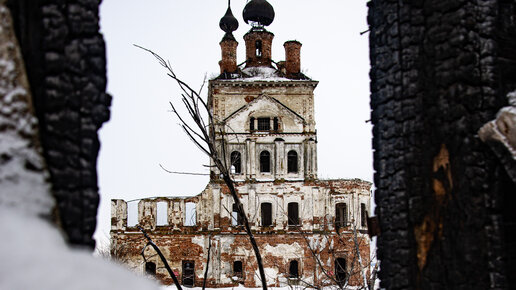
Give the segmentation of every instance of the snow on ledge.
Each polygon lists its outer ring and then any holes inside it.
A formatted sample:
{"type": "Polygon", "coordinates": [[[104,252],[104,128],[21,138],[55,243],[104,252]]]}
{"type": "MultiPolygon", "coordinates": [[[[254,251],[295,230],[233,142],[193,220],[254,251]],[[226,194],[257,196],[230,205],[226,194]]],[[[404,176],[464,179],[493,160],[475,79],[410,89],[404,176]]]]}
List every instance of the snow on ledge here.
{"type": "Polygon", "coordinates": [[[247,76],[241,78],[231,79],[231,81],[244,81],[248,82],[259,81],[294,81],[284,77],[279,76],[276,69],[269,67],[250,67],[242,70],[242,72],[247,76]]]}

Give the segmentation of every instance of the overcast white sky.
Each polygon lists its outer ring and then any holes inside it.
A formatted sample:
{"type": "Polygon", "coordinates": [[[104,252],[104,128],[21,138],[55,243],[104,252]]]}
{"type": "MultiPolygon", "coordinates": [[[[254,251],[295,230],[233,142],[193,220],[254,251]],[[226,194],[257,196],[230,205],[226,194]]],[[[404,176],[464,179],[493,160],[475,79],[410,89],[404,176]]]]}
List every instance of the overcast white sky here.
{"type": "MultiPolygon", "coordinates": [[[[175,175],[167,173],[160,168],[159,163],[170,170],[205,173],[208,160],[189,140],[179,127],[176,119],[170,112],[169,101],[178,101],[179,90],[151,55],[133,46],[137,44],[151,49],[170,61],[177,74],[194,88],[201,86],[205,73],[209,79],[219,72],[218,62],[221,56],[219,43],[225,33],[217,26],[227,7],[227,0],[127,0],[123,1],[103,0],[101,7],[101,28],[107,44],[108,91],[113,97],[111,120],[100,130],[101,148],[98,164],[99,183],[101,196],[96,236],[97,240],[107,238],[110,226],[110,199],[119,198],[127,200],[156,196],[196,195],[202,191],[208,182],[208,176],[175,175]]],[[[276,14],[275,20],[267,29],[275,35],[272,54],[275,61],[285,60],[283,42],[296,39],[302,43],[301,58],[302,70],[311,78],[320,82],[315,91],[315,114],[317,125],[319,178],[359,178],[372,181],[371,125],[365,121],[370,119],[369,98],[369,81],[368,34],[359,34],[368,29],[366,0],[345,1],[341,0],[268,0],[274,7],[276,14]]],[[[243,35],[251,28],[242,20],[242,12],[247,0],[232,0],[231,6],[240,26],[234,34],[239,43],[237,61],[241,64],[245,59],[243,35]]]]}

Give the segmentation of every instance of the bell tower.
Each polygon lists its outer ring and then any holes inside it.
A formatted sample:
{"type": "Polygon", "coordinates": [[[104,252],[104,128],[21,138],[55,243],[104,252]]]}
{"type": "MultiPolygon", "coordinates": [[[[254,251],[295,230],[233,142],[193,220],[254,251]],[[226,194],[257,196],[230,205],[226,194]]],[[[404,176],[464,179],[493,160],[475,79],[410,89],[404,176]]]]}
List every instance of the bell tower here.
{"type": "Polygon", "coordinates": [[[246,67],[256,67],[260,66],[265,67],[272,67],[271,57],[272,43],[274,36],[275,35],[264,28],[273,22],[275,15],[273,7],[266,0],[251,0],[245,7],[243,11],[243,18],[246,23],[252,26],[251,30],[246,34],[244,36],[246,48],[246,67]]]}
{"type": "MultiPolygon", "coordinates": [[[[217,78],[210,80],[208,101],[215,125],[216,146],[225,157],[227,164],[231,164],[233,177],[236,181],[255,180],[259,182],[312,180],[317,178],[317,140],[314,117],[313,92],[318,83],[301,73],[300,64],[301,43],[294,40],[288,41],[284,44],[286,61],[272,61],[272,42],[275,35],[264,28],[273,22],[275,15],[273,7],[265,0],[250,0],[243,10],[243,20],[252,27],[244,36],[246,51],[245,60],[240,67],[237,63],[236,49],[238,44],[232,33],[239,27],[229,5],[218,26],[226,33],[221,41],[222,59],[220,63],[221,73],[217,78]]],[[[212,178],[217,178],[218,174],[217,168],[213,168],[212,178]]]]}

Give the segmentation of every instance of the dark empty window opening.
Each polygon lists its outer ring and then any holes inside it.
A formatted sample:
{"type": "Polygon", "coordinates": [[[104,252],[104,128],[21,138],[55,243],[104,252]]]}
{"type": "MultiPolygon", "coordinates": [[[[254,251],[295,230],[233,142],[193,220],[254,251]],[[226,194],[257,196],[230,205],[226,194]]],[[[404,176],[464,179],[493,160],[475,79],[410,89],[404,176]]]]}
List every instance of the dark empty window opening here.
{"type": "Polygon", "coordinates": [[[147,275],[156,276],[156,264],[152,262],[146,262],[145,265],[145,272],[147,275]]]}
{"type": "Polygon", "coordinates": [[[336,203],[335,222],[335,227],[338,232],[339,227],[340,228],[342,228],[347,226],[347,207],[346,203],[338,203],[337,205],[336,203]]]}
{"type": "Polygon", "coordinates": [[[273,120],[273,129],[274,131],[278,131],[279,129],[279,122],[278,117],[274,117],[273,120]]]}
{"type": "Polygon", "coordinates": [[[255,121],[255,119],[256,118],[252,117],[250,119],[250,131],[254,131],[255,129],[255,123],[254,125],[255,121]]]}
{"type": "Polygon", "coordinates": [[[243,266],[242,261],[234,261],[233,264],[233,275],[238,277],[242,277],[243,270],[243,266]]]}
{"type": "Polygon", "coordinates": [[[294,202],[290,202],[292,203],[288,203],[288,225],[299,225],[299,212],[298,203],[294,202]]]}
{"type": "Polygon", "coordinates": [[[240,152],[234,151],[231,154],[230,158],[231,160],[232,172],[235,174],[241,174],[241,156],[240,152]]]}
{"type": "Polygon", "coordinates": [[[262,226],[267,227],[272,225],[272,204],[270,203],[262,203],[261,206],[261,216],[262,226]]]}
{"type": "Polygon", "coordinates": [[[298,155],[296,151],[292,150],[288,152],[287,157],[287,161],[288,173],[297,173],[298,171],[298,155]]]}
{"type": "Polygon", "coordinates": [[[299,278],[299,268],[298,261],[294,260],[290,262],[289,269],[289,277],[292,278],[299,278]]]}
{"type": "Polygon", "coordinates": [[[267,151],[262,151],[260,154],[260,172],[265,173],[267,173],[271,172],[270,167],[270,153],[267,151]]]}
{"type": "Polygon", "coordinates": [[[256,57],[262,57],[262,41],[260,40],[256,40],[255,44],[256,52],[256,57]]]}
{"type": "Polygon", "coordinates": [[[258,118],[258,130],[263,131],[269,131],[270,129],[270,118],[266,117],[264,118],[258,118]]]}
{"type": "Polygon", "coordinates": [[[366,205],[363,203],[361,203],[361,225],[362,227],[366,227],[367,225],[367,216],[366,205]]]}
{"type": "Polygon", "coordinates": [[[244,218],[238,213],[238,208],[236,203],[234,203],[232,209],[232,225],[235,226],[243,225],[244,221],[243,223],[244,218]]]}
{"type": "Polygon", "coordinates": [[[182,261],[182,278],[183,286],[189,287],[193,287],[195,282],[195,265],[194,261],[182,261]]]}
{"type": "Polygon", "coordinates": [[[346,270],[346,262],[345,258],[337,258],[335,261],[335,274],[336,282],[341,286],[345,283],[347,275],[346,270]]]}

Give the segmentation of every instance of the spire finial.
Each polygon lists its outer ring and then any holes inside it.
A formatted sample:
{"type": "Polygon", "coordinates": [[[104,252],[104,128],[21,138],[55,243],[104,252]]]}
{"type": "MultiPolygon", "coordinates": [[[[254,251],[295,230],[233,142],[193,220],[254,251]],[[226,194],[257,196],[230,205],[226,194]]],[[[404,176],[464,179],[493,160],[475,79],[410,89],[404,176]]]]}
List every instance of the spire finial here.
{"type": "Polygon", "coordinates": [[[219,23],[219,27],[226,33],[223,39],[233,39],[234,41],[234,37],[231,33],[237,29],[239,25],[237,20],[234,16],[231,10],[230,4],[230,0],[228,0],[228,7],[226,12],[224,16],[220,19],[219,23]]]}

